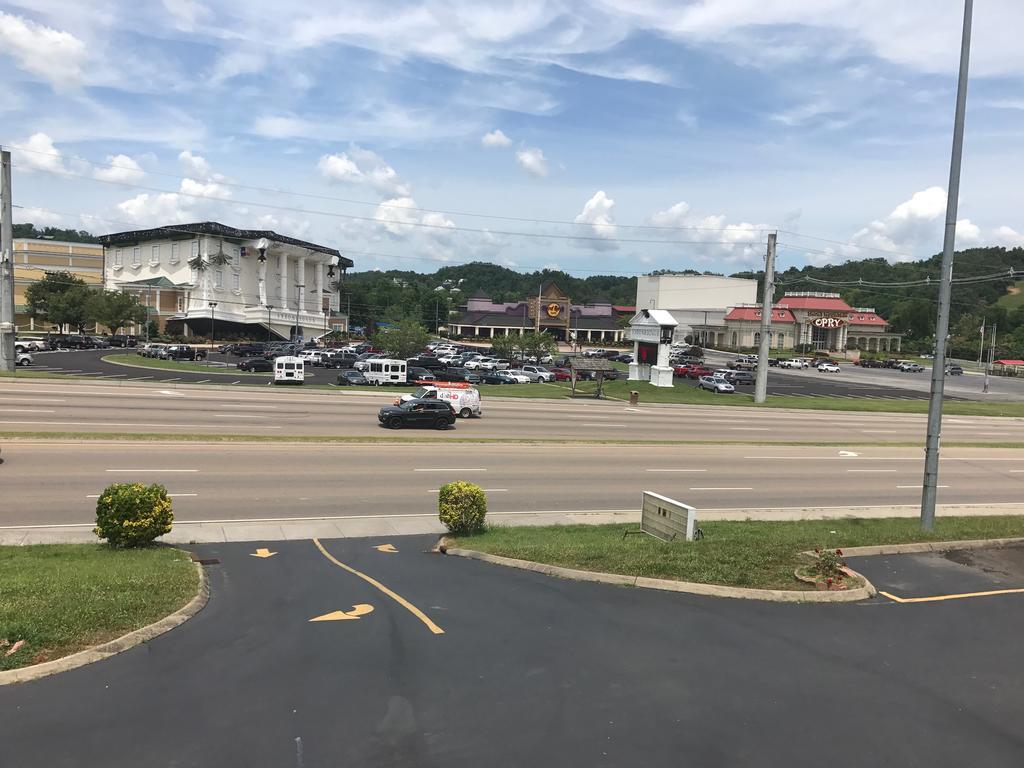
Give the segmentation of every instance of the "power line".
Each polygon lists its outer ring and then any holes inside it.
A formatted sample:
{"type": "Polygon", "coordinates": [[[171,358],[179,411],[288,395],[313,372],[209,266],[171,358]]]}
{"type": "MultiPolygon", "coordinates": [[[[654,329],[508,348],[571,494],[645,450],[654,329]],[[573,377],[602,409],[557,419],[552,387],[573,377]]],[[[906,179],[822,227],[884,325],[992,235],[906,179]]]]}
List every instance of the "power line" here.
{"type": "MultiPolygon", "coordinates": [[[[421,213],[437,213],[447,215],[529,223],[581,226],[576,221],[544,219],[405,206],[385,201],[369,201],[310,193],[297,192],[284,189],[243,184],[215,178],[206,180],[222,186],[265,193],[375,207],[394,208],[398,210],[421,213]]],[[[195,180],[190,177],[159,171],[148,170],[107,162],[96,161],[76,155],[67,155],[57,152],[46,152],[12,145],[12,151],[62,158],[69,157],[97,166],[131,171],[180,180],[195,180]]],[[[615,224],[618,228],[658,231],[734,231],[738,227],[672,226],[628,224],[615,224]]],[[[37,169],[60,175],[72,175],[90,180],[136,186],[128,182],[100,179],[68,171],[55,171],[51,169],[37,169]]],[[[775,227],[755,230],[762,233],[775,227]]],[[[156,190],[166,192],[172,190],[156,190]]]]}
{"type": "MultiPolygon", "coordinates": [[[[848,242],[811,235],[788,230],[778,229],[779,234],[787,234],[808,239],[840,245],[845,247],[856,248],[860,250],[866,250],[894,256],[905,256],[911,258],[915,258],[913,254],[906,253],[856,244],[848,242]]],[[[800,246],[794,244],[793,249],[806,250],[817,253],[832,253],[825,251],[818,251],[800,246]]]]}

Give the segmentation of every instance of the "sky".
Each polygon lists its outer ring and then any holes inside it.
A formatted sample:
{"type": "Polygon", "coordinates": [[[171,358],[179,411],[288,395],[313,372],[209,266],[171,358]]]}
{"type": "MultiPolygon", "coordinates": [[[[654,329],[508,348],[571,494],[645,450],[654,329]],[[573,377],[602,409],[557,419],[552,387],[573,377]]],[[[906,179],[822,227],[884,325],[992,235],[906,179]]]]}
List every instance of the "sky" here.
{"type": "MultiPolygon", "coordinates": [[[[0,141],[13,152],[15,220],[105,233],[210,219],[241,228],[265,228],[340,249],[362,270],[395,268],[422,271],[480,259],[518,269],[559,268],[581,276],[692,268],[727,273],[762,266],[768,231],[778,231],[780,268],[883,256],[895,262],[927,257],[941,250],[963,6],[956,0],[673,0],[348,2],[309,0],[284,6],[276,0],[17,0],[0,3],[0,141]]],[[[1024,217],[1018,180],[1024,177],[1024,2],[982,0],[975,11],[957,246],[1024,245],[1024,217]]]]}

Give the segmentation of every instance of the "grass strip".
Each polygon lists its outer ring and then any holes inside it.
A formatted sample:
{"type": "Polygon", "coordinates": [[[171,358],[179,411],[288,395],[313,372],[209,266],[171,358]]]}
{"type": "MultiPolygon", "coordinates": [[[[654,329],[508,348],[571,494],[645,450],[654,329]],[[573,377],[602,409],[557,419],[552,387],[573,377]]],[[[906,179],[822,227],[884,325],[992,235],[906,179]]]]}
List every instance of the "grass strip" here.
{"type": "Polygon", "coordinates": [[[195,596],[198,585],[198,575],[187,553],[166,546],[134,550],[118,550],[98,544],[62,544],[0,547],[0,646],[6,641],[8,649],[20,640],[25,640],[24,646],[10,656],[5,656],[6,649],[0,647],[0,671],[55,659],[107,641],[156,621],[180,608],[195,596]]]}
{"type": "Polygon", "coordinates": [[[162,370],[193,372],[207,374],[238,377],[251,377],[269,379],[272,375],[268,373],[253,373],[241,371],[232,367],[211,366],[193,362],[144,357],[134,354],[126,354],[122,353],[103,356],[101,360],[108,363],[127,367],[162,370]]]}
{"type": "Polygon", "coordinates": [[[639,526],[618,524],[529,527],[493,526],[479,535],[455,537],[456,546],[508,557],[583,570],[742,587],[770,589],[811,589],[793,577],[794,568],[807,562],[799,553],[815,549],[918,542],[1001,538],[1024,536],[1024,516],[937,517],[933,533],[923,533],[916,518],[849,519],[813,521],[750,521],[738,522],[708,521],[699,523],[705,538],[695,542],[664,542],[647,535],[622,536],[625,530],[637,530],[639,526]]]}

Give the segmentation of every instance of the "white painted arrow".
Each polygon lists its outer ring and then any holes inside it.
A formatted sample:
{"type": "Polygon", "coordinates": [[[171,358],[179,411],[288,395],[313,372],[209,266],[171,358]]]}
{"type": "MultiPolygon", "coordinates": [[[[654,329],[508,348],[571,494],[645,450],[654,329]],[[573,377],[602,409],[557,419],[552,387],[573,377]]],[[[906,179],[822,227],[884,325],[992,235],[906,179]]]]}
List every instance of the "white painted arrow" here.
{"type": "Polygon", "coordinates": [[[857,457],[858,455],[857,453],[848,451],[839,451],[839,456],[848,457],[857,457]]]}

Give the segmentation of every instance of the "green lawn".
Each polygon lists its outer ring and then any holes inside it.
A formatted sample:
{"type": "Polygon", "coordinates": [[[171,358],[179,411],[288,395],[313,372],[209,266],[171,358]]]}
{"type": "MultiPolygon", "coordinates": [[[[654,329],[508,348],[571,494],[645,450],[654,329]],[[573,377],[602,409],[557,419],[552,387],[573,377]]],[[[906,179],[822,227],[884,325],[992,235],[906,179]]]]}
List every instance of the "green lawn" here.
{"type": "Polygon", "coordinates": [[[784,589],[809,588],[793,577],[794,568],[808,561],[798,553],[814,549],[930,541],[981,539],[1024,536],[1024,516],[994,516],[986,517],[939,517],[932,535],[921,533],[917,519],[902,518],[780,522],[699,522],[704,535],[703,541],[666,543],[645,534],[623,538],[624,530],[638,530],[638,525],[515,527],[493,527],[480,535],[457,537],[455,546],[509,557],[584,570],[745,587],[784,589]]]}
{"type": "Polygon", "coordinates": [[[265,378],[269,378],[271,374],[267,373],[247,373],[234,368],[225,368],[218,366],[211,366],[199,362],[166,360],[155,358],[142,357],[135,354],[118,353],[106,355],[101,359],[106,362],[137,367],[177,371],[184,371],[236,377],[241,376],[251,376],[265,378]]]}
{"type": "Polygon", "coordinates": [[[116,550],[101,544],[0,546],[0,646],[0,670],[16,668],[57,658],[109,640],[158,620],[180,608],[195,596],[198,585],[198,575],[187,553],[166,546],[135,550],[116,550]],[[5,656],[6,649],[22,639],[26,644],[12,656],[5,656]]]}

